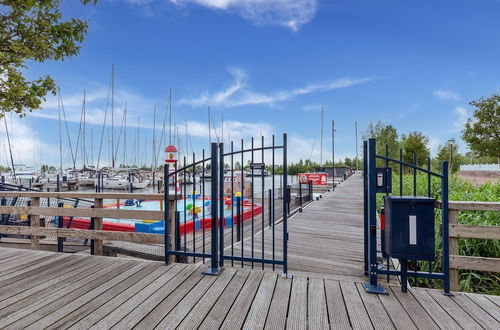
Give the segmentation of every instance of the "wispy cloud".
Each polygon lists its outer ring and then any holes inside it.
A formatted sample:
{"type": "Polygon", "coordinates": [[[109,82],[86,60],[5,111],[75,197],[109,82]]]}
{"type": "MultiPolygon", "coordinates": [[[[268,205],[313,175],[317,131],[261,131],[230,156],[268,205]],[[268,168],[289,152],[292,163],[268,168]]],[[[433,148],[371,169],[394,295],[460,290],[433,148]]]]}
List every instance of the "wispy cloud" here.
{"type": "Polygon", "coordinates": [[[248,105],[257,105],[262,104],[273,105],[276,103],[286,101],[298,96],[344,88],[359,84],[373,80],[373,78],[362,78],[358,79],[344,78],[325,83],[310,83],[303,87],[287,90],[283,90],[268,94],[252,91],[247,88],[248,77],[244,71],[240,68],[230,68],[229,70],[235,81],[228,87],[215,93],[203,92],[200,96],[192,98],[184,98],[179,101],[179,104],[188,105],[195,107],[211,105],[226,108],[248,105]]]}
{"type": "Polygon", "coordinates": [[[433,92],[433,95],[441,100],[446,101],[450,100],[455,101],[459,101],[461,100],[461,96],[459,94],[449,90],[444,90],[438,89],[433,92]]]}
{"type": "Polygon", "coordinates": [[[455,118],[456,118],[454,122],[453,121],[453,125],[456,131],[461,131],[467,121],[468,117],[468,113],[466,109],[462,107],[456,107],[454,110],[455,118]]]}
{"type": "MultiPolygon", "coordinates": [[[[173,4],[181,5],[194,4],[203,6],[214,10],[223,11],[239,15],[246,19],[251,21],[257,25],[276,25],[285,27],[295,31],[299,30],[303,25],[309,22],[314,18],[317,8],[317,0],[170,0],[173,4]]],[[[146,1],[148,0],[127,0],[132,2],[146,1]]]]}

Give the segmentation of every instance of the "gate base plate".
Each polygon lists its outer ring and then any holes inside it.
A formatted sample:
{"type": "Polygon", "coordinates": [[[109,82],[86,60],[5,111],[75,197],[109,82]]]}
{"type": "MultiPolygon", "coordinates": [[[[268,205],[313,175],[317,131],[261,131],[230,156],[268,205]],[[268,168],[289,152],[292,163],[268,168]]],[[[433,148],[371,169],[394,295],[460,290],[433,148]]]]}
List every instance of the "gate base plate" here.
{"type": "Polygon", "coordinates": [[[381,285],[374,286],[367,282],[362,283],[363,287],[367,293],[380,294],[388,295],[388,293],[385,288],[381,285]]]}
{"type": "Polygon", "coordinates": [[[219,275],[222,271],[222,269],[221,268],[217,268],[207,267],[202,273],[202,274],[215,276],[219,275]]]}

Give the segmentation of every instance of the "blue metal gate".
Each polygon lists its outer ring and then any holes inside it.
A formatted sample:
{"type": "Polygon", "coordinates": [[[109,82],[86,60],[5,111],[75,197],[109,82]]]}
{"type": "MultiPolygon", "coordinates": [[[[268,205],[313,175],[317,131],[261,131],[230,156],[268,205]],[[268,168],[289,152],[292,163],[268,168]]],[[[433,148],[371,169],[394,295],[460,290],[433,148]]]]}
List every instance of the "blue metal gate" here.
{"type": "Polygon", "coordinates": [[[287,275],[287,244],[288,236],[287,223],[289,198],[287,176],[287,135],[283,134],[282,145],[276,145],[273,134],[270,145],[266,146],[264,137],[261,137],[260,146],[256,146],[253,137],[247,147],[242,139],[238,151],[232,141],[227,152],[223,143],[211,143],[210,157],[206,157],[203,149],[201,160],[197,160],[193,152],[191,164],[184,156],[182,165],[179,169],[176,162],[172,171],[167,164],[164,168],[164,196],[166,202],[173,194],[177,200],[175,219],[171,219],[167,201],[165,205],[165,262],[169,263],[170,256],[175,256],[177,261],[204,261],[210,258],[210,266],[204,273],[218,275],[227,260],[233,267],[235,263],[254,267],[259,264],[263,270],[266,264],[271,265],[273,270],[279,265],[287,275]],[[281,246],[277,246],[276,240],[277,236],[276,227],[279,223],[283,234],[281,246]],[[170,235],[174,236],[175,246],[169,249],[170,235]],[[175,221],[174,232],[169,232],[171,221],[175,221]],[[256,247],[255,240],[258,233],[261,245],[256,247]],[[174,193],[169,188],[174,187],[174,193]]]}
{"type": "MultiPolygon", "coordinates": [[[[365,273],[369,278],[369,282],[364,284],[365,290],[372,293],[386,293],[385,289],[378,284],[377,275],[394,275],[401,276],[402,288],[406,292],[406,276],[417,278],[426,278],[431,280],[442,280],[445,295],[450,293],[449,268],[449,263],[448,188],[448,161],[441,162],[440,173],[431,171],[430,158],[427,158],[427,169],[417,166],[416,157],[413,153],[413,164],[404,162],[402,149],[399,150],[399,160],[390,158],[388,145],[385,149],[385,155],[376,155],[376,142],[373,138],[363,142],[363,149],[364,203],[364,257],[365,273]],[[434,260],[428,262],[428,271],[418,271],[416,260],[414,260],[414,271],[407,272],[406,261],[401,264],[401,270],[390,270],[389,265],[389,256],[383,255],[382,257],[387,259],[387,268],[377,261],[378,244],[377,235],[377,211],[376,207],[377,185],[377,160],[382,160],[385,164],[386,175],[391,163],[399,165],[399,195],[403,197],[403,171],[405,167],[411,169],[413,176],[413,196],[417,196],[417,172],[427,174],[427,197],[431,197],[431,177],[436,177],[440,180],[441,198],[441,233],[442,237],[441,266],[441,272],[432,272],[434,260]]],[[[385,195],[389,195],[388,185],[392,183],[386,179],[385,186],[385,195]]]]}

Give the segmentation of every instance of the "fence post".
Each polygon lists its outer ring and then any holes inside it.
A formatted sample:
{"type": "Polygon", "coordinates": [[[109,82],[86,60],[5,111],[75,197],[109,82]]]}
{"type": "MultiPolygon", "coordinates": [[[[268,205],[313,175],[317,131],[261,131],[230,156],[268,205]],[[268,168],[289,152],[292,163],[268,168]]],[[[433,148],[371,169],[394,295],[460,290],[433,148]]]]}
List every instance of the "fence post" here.
{"type": "MultiPolygon", "coordinates": [[[[31,249],[34,250],[38,250],[40,249],[39,236],[35,235],[31,235],[31,249]]],[[[30,226],[35,229],[39,227],[40,225],[40,216],[38,215],[32,215],[31,217],[30,226]]],[[[36,197],[31,197],[31,201],[29,206],[34,207],[39,207],[40,205],[40,198],[36,197]]]]}
{"type": "Polygon", "coordinates": [[[59,173],[56,177],[56,191],[59,192],[60,192],[60,177],[59,173]]]}
{"type": "MultiPolygon", "coordinates": [[[[287,193],[287,196],[283,198],[283,264],[283,271],[285,276],[288,277],[288,258],[287,251],[288,241],[287,218],[288,220],[287,205],[287,200],[289,197],[287,193]]],[[[288,178],[287,159],[287,135],[285,132],[283,135],[283,184],[286,188],[288,184],[287,182],[288,178]]]]}
{"type": "MultiPolygon", "coordinates": [[[[58,236],[57,239],[58,244],[57,245],[58,252],[64,252],[63,243],[64,245],[64,238],[58,236]]],[[[63,228],[64,217],[60,215],[56,218],[58,219],[57,226],[59,228],[63,228]]],[[[59,202],[58,205],[59,208],[61,208],[65,205],[64,204],[63,202],[59,202]]]]}
{"type": "Polygon", "coordinates": [[[236,223],[237,241],[238,243],[241,239],[241,198],[243,197],[237,196],[236,199],[236,210],[237,208],[236,223]]]}
{"type": "Polygon", "coordinates": [[[450,281],[449,258],[449,236],[448,201],[448,162],[444,160],[441,164],[441,173],[442,177],[441,186],[442,213],[442,260],[443,260],[442,264],[444,276],[443,287],[445,295],[450,295],[450,281]]]}
{"type": "Polygon", "coordinates": [[[365,139],[363,142],[363,203],[364,209],[363,207],[364,225],[364,268],[365,276],[368,276],[369,267],[368,256],[368,221],[367,200],[367,196],[368,198],[367,191],[367,142],[365,139]]]}
{"type": "MultiPolygon", "coordinates": [[[[7,220],[9,215],[5,214],[1,214],[1,224],[4,225],[8,225],[8,221],[7,220]]],[[[0,201],[0,205],[2,206],[6,206],[7,204],[6,198],[4,197],[2,197],[0,201]]],[[[0,238],[4,235],[0,234],[0,238]]]]}
{"type": "Polygon", "coordinates": [[[303,205],[302,198],[302,185],[300,179],[299,181],[299,203],[300,205],[299,212],[302,212],[302,203],[303,205]]]}
{"type": "Polygon", "coordinates": [[[223,259],[224,251],[224,225],[225,220],[224,213],[224,144],[219,142],[219,219],[220,217],[219,224],[219,263],[220,267],[224,267],[224,257],[223,259]]]}
{"type": "Polygon", "coordinates": [[[211,265],[202,273],[209,275],[218,275],[221,271],[218,264],[218,255],[217,246],[218,242],[217,235],[218,228],[217,226],[218,210],[217,206],[218,186],[218,148],[217,143],[211,143],[211,265]]]}
{"type": "Polygon", "coordinates": [[[368,141],[367,158],[367,179],[368,187],[367,185],[368,196],[367,201],[368,211],[368,250],[369,272],[369,283],[363,283],[366,293],[387,294],[387,292],[383,286],[378,285],[377,278],[378,265],[377,260],[377,251],[376,212],[376,142],[374,138],[370,138],[368,141]]]}
{"type": "MultiPolygon", "coordinates": [[[[94,244],[94,255],[103,255],[103,241],[101,240],[93,240],[94,244]]],[[[103,230],[103,218],[101,217],[94,217],[94,225],[93,230],[103,230]]],[[[103,199],[101,198],[95,198],[94,208],[101,209],[103,208],[103,199]]]]}
{"type": "MultiPolygon", "coordinates": [[[[450,290],[455,291],[459,290],[458,289],[459,278],[457,269],[451,268],[450,271],[450,290]]],[[[449,246],[450,254],[453,255],[459,255],[458,237],[450,237],[449,240],[449,246]]],[[[449,224],[458,224],[458,211],[456,210],[449,210],[449,224]]]]}

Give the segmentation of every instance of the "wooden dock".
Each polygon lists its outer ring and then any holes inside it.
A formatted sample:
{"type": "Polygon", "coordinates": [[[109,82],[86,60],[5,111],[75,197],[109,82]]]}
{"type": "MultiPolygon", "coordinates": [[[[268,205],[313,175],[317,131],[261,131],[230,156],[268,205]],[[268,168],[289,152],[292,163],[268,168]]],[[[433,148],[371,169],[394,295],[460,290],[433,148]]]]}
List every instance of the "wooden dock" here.
{"type": "MultiPolygon", "coordinates": [[[[389,295],[366,294],[362,287],[363,273],[362,184],[360,176],[354,175],[336,189],[289,219],[289,268],[292,278],[282,277],[280,268],[274,273],[267,267],[263,272],[260,264],[241,268],[226,261],[226,266],[219,276],[202,275],[204,264],[173,264],[166,266],[160,262],[123,258],[117,258],[0,248],[0,328],[59,329],[65,328],[80,329],[154,329],[403,329],[500,329],[500,297],[475,294],[454,293],[453,297],[447,297],[437,290],[410,288],[408,293],[401,293],[399,286],[387,285],[389,295]]],[[[261,230],[254,235],[255,254],[260,256],[263,236],[261,230]]],[[[264,229],[264,253],[268,258],[271,252],[268,244],[270,228],[264,229]]],[[[281,224],[275,227],[277,239],[276,245],[280,247],[282,234],[281,224]]],[[[251,237],[246,235],[244,250],[250,251],[251,237]]],[[[241,244],[233,247],[239,255],[241,244]]]]}
{"type": "Polygon", "coordinates": [[[139,329],[217,329],[350,329],[474,329],[498,329],[500,325],[500,297],[457,293],[452,297],[445,297],[440,291],[411,288],[405,295],[398,287],[389,287],[390,294],[386,296],[366,294],[358,282],[295,275],[292,279],[282,277],[276,273],[245,269],[227,268],[218,277],[202,275],[200,267],[190,264],[174,264],[166,266],[159,262],[92,256],[61,254],[50,252],[0,248],[0,328],[17,329],[21,328],[40,329],[44,328],[105,329],[109,328],[126,329],[135,327],[139,329]]]}

